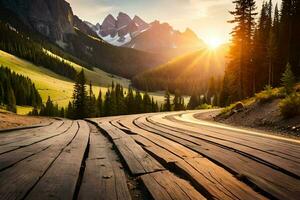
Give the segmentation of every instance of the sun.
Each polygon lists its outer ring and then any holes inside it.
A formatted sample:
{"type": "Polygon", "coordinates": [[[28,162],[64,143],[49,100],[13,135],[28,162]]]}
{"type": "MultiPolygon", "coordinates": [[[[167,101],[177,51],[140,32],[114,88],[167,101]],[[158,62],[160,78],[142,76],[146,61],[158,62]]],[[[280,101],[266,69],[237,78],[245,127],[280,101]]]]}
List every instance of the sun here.
{"type": "Polygon", "coordinates": [[[210,38],[209,40],[208,38],[207,44],[210,49],[214,49],[218,48],[221,44],[222,43],[220,39],[218,38],[210,38]]]}

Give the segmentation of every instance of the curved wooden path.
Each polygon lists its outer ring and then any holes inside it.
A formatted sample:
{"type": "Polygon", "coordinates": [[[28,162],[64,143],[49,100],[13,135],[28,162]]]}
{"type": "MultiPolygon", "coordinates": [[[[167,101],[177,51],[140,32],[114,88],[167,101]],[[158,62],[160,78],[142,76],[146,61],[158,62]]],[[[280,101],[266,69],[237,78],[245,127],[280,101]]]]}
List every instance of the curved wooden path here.
{"type": "Polygon", "coordinates": [[[162,200],[233,199],[237,200],[246,199],[300,199],[300,141],[282,138],[248,130],[243,130],[215,123],[202,121],[193,117],[203,110],[183,112],[133,115],[73,121],[69,120],[61,120],[41,127],[29,128],[0,133],[0,199],[77,199],[130,200],[149,199],[162,200]]]}

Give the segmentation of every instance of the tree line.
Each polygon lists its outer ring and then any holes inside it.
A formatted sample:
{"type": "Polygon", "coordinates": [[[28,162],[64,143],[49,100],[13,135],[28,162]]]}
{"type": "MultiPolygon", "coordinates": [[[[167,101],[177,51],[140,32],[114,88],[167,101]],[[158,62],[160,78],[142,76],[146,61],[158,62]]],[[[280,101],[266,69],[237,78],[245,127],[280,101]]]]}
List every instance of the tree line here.
{"type": "Polygon", "coordinates": [[[70,65],[62,60],[60,60],[48,55],[44,52],[43,47],[40,43],[34,42],[30,37],[23,33],[19,32],[8,24],[6,24],[0,21],[0,49],[4,51],[12,54],[19,57],[27,60],[33,63],[38,66],[42,66],[56,73],[69,78],[75,81],[76,74],[76,70],[70,65]]]}
{"type": "Polygon", "coordinates": [[[87,86],[86,78],[85,77],[83,69],[81,72],[77,74],[76,80],[74,86],[73,96],[73,100],[69,102],[68,106],[65,108],[60,108],[49,98],[45,105],[43,105],[39,113],[36,108],[29,114],[35,115],[50,116],[54,116],[65,117],[71,119],[79,119],[96,117],[100,117],[122,115],[144,113],[154,112],[158,112],[159,108],[158,104],[154,99],[150,97],[148,93],[141,94],[140,92],[130,88],[126,92],[120,84],[116,84],[112,83],[111,89],[110,87],[105,94],[100,90],[97,96],[93,93],[93,87],[91,83],[87,86]]]}
{"type": "Polygon", "coordinates": [[[42,104],[42,100],[35,86],[31,81],[30,79],[21,75],[19,75],[9,69],[5,67],[1,66],[0,69],[0,105],[6,105],[6,109],[13,112],[16,112],[16,105],[37,106],[41,106],[42,104]]]}
{"type": "Polygon", "coordinates": [[[180,92],[176,92],[173,100],[168,90],[165,95],[165,100],[163,104],[159,105],[158,102],[146,92],[142,94],[141,92],[130,87],[126,92],[120,84],[112,84],[105,94],[100,90],[97,96],[93,93],[93,87],[91,82],[88,87],[83,70],[77,75],[75,85],[74,83],[73,99],[66,108],[59,108],[57,104],[54,103],[49,96],[46,103],[41,106],[40,112],[36,106],[29,115],[49,116],[58,117],[65,117],[71,119],[78,119],[100,117],[124,115],[146,113],[165,111],[177,111],[186,109],[184,99],[180,92]]]}
{"type": "Polygon", "coordinates": [[[229,56],[230,61],[225,71],[221,99],[221,105],[226,105],[234,101],[240,100],[249,97],[262,90],[267,85],[278,87],[281,83],[281,77],[287,66],[291,66],[291,70],[298,80],[300,73],[300,1],[292,0],[282,0],[281,8],[278,8],[278,5],[273,5],[272,0],[263,3],[260,13],[256,11],[257,9],[255,0],[234,0],[235,10],[230,12],[234,19],[228,22],[236,24],[232,32],[232,41],[229,56]],[[259,14],[259,21],[255,20],[258,14],[259,14]]]}

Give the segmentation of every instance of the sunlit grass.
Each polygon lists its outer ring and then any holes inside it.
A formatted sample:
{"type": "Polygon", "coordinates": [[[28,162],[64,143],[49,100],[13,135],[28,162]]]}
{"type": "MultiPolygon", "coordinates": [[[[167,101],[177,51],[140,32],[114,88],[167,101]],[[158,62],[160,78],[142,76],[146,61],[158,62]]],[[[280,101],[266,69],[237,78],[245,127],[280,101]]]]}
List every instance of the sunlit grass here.
{"type": "Polygon", "coordinates": [[[112,82],[118,83],[122,85],[124,87],[128,87],[130,84],[130,80],[114,75],[107,73],[97,68],[95,68],[92,70],[90,70],[83,66],[81,66],[75,63],[65,59],[45,49],[44,48],[44,52],[50,56],[51,56],[58,59],[59,60],[63,61],[68,64],[74,67],[77,72],[82,71],[80,70],[84,69],[85,75],[87,80],[92,82],[93,85],[102,86],[102,87],[106,87],[110,86],[112,82]]]}
{"type": "MultiPolygon", "coordinates": [[[[15,72],[22,75],[27,76],[32,80],[39,92],[44,103],[47,99],[49,95],[52,100],[60,106],[67,106],[68,102],[72,99],[73,89],[74,83],[70,80],[51,71],[45,68],[36,66],[33,64],[24,60],[4,52],[0,50],[0,64],[9,68],[15,72]]],[[[104,87],[94,86],[94,94],[98,94],[100,88],[105,93],[108,88],[104,87]]]]}
{"type": "MultiPolygon", "coordinates": [[[[17,73],[28,77],[32,80],[39,92],[42,98],[45,103],[49,95],[55,103],[56,103],[61,107],[66,107],[69,101],[71,101],[73,92],[74,82],[71,80],[55,73],[43,67],[39,67],[29,62],[7,53],[0,50],[0,65],[7,67],[17,73]]],[[[150,93],[151,96],[160,104],[164,102],[164,91],[159,93],[150,93]]],[[[96,96],[98,96],[100,88],[104,96],[109,87],[105,86],[102,87],[98,86],[93,86],[93,91],[96,96]]],[[[31,111],[31,108],[27,107],[18,107],[18,114],[28,114],[27,110],[31,111]]],[[[115,78],[113,80],[120,79],[120,82],[126,83],[125,86],[125,92],[127,92],[126,84],[130,83],[127,79],[119,78],[115,78]]],[[[95,73],[106,73],[99,69],[95,69],[95,73]]],[[[111,79],[109,79],[108,85],[111,85],[111,79]]]]}

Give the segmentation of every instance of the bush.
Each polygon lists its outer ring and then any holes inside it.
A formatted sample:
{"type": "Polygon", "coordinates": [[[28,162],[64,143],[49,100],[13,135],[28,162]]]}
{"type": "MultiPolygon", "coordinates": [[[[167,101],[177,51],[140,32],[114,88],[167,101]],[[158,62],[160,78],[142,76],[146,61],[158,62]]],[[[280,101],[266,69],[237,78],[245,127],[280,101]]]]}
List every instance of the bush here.
{"type": "Polygon", "coordinates": [[[277,98],[284,97],[284,96],[281,89],[277,88],[274,88],[274,90],[271,86],[267,85],[265,88],[265,90],[259,93],[255,94],[256,101],[263,103],[265,103],[277,98]]]}
{"type": "Polygon", "coordinates": [[[300,95],[296,93],[294,93],[288,96],[284,99],[280,101],[279,105],[280,111],[282,116],[286,118],[290,118],[295,116],[300,115],[300,95]]]}
{"type": "Polygon", "coordinates": [[[235,103],[230,105],[224,108],[220,113],[220,115],[221,115],[226,117],[231,115],[232,114],[234,110],[240,110],[244,108],[245,107],[243,103],[241,102],[237,102],[235,103]]]}
{"type": "Polygon", "coordinates": [[[211,105],[204,103],[206,104],[202,104],[199,106],[195,108],[197,109],[211,109],[215,108],[211,105]]]}

